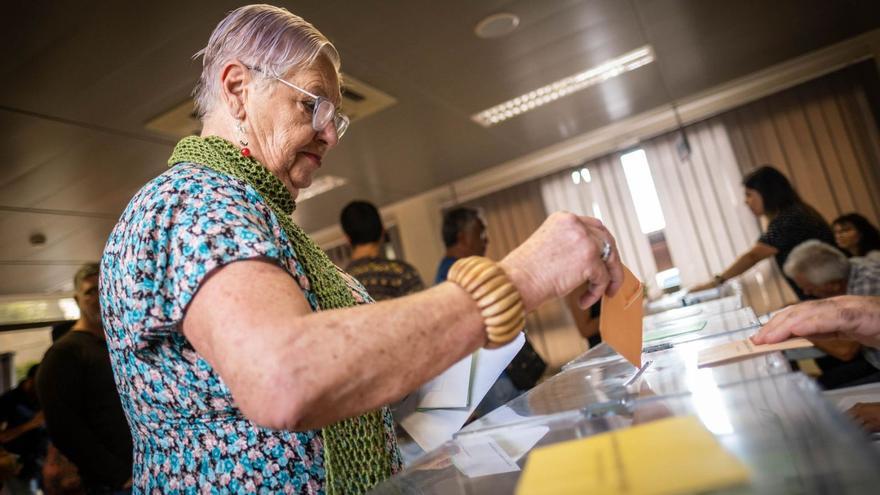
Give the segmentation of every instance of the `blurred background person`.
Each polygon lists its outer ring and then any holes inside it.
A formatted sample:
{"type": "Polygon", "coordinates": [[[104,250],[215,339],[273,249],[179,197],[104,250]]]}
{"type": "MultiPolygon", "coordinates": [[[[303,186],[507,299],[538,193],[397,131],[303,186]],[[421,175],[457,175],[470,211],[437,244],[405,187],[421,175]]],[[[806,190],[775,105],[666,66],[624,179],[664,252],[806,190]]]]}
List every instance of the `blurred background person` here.
{"type": "Polygon", "coordinates": [[[434,283],[438,284],[446,280],[449,269],[457,259],[473,256],[485,256],[488,243],[488,237],[485,225],[479,215],[478,211],[472,208],[460,207],[449,211],[443,216],[442,231],[442,237],[446,250],[445,255],[439,263],[434,283]]]}
{"type": "MultiPolygon", "coordinates": [[[[806,240],[817,239],[830,245],[834,245],[834,237],[830,227],[818,211],[803,201],[783,174],[769,165],[764,165],[752,171],[744,177],[742,183],[745,189],[745,203],[756,217],[764,217],[767,221],[767,228],[752,248],[737,258],[727,269],[716,275],[713,280],[691,288],[693,292],[719,286],[726,281],[743,273],[764,259],[773,256],[779,268],[782,269],[792,249],[806,240]]],[[[792,279],[786,276],[786,280],[799,299],[803,300],[808,298],[792,279]]]]}
{"type": "Polygon", "coordinates": [[[377,208],[370,203],[363,201],[352,201],[342,211],[340,217],[341,226],[352,248],[351,260],[345,270],[360,282],[374,300],[379,301],[404,296],[424,289],[424,284],[415,268],[403,261],[387,259],[384,249],[387,235],[377,208]]]}
{"type": "Polygon", "coordinates": [[[100,312],[98,289],[99,266],[96,262],[81,266],[74,277],[75,299],[80,311],[80,316],[68,333],[52,345],[43,358],[37,377],[37,392],[44,411],[50,438],[57,449],[77,467],[87,493],[125,493],[130,485],[133,448],[129,428],[122,409],[112,370],[100,312]]]}
{"type": "Polygon", "coordinates": [[[38,364],[30,367],[24,380],[15,388],[0,396],[0,446],[9,452],[17,455],[21,468],[17,475],[9,478],[5,484],[11,493],[36,493],[48,443],[48,437],[44,424],[43,415],[36,393],[35,380],[38,364]]]}
{"type": "MultiPolygon", "coordinates": [[[[817,240],[809,240],[799,245],[792,250],[783,268],[786,276],[793,280],[807,296],[821,299],[845,295],[880,296],[880,263],[859,257],[847,258],[845,254],[833,246],[817,240]]],[[[814,341],[815,346],[829,355],[814,359],[823,373],[817,380],[824,388],[829,389],[874,382],[880,380],[880,371],[859,351],[863,349],[859,343],[851,339],[822,339],[814,341]]]]}
{"type": "Polygon", "coordinates": [[[837,246],[849,256],[856,257],[867,257],[876,261],[880,261],[880,231],[863,216],[857,213],[851,213],[840,216],[831,223],[837,246]]]}

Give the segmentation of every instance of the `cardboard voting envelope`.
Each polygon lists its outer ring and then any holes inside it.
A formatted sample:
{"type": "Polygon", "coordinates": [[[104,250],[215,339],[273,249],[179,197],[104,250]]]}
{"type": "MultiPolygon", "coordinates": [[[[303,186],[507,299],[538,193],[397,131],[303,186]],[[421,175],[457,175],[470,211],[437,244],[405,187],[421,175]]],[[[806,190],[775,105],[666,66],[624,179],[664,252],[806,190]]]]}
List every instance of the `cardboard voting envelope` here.
{"type": "Polygon", "coordinates": [[[771,352],[810,347],[815,345],[807,339],[799,338],[790,339],[776,344],[755,345],[748,337],[746,339],[722,344],[701,350],[698,355],[698,367],[705,367],[753,357],[763,354],[771,352]]]}
{"type": "Polygon", "coordinates": [[[624,278],[621,288],[614,297],[603,297],[601,302],[600,331],[603,341],[609,345],[632,364],[637,367],[641,367],[641,358],[643,338],[643,302],[644,294],[643,285],[628,268],[624,266],[624,278]]]}

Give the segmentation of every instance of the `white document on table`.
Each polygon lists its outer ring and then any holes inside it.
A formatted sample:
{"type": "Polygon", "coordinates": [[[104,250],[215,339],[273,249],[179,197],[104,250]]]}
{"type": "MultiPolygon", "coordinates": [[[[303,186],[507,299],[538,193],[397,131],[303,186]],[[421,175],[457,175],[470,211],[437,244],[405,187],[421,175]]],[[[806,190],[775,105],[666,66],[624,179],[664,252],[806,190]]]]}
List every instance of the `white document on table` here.
{"type": "Polygon", "coordinates": [[[419,399],[416,407],[421,410],[434,409],[467,408],[470,403],[471,382],[473,365],[475,362],[473,353],[461,360],[419,389],[419,399]]]}
{"type": "Polygon", "coordinates": [[[431,451],[452,438],[453,434],[460,430],[466,421],[506,367],[521,349],[525,341],[524,335],[520,334],[515,340],[503,347],[491,350],[482,349],[472,355],[473,374],[468,384],[461,382],[460,387],[470,386],[470,401],[466,408],[419,410],[412,411],[399,419],[401,425],[424,451],[431,451]]]}

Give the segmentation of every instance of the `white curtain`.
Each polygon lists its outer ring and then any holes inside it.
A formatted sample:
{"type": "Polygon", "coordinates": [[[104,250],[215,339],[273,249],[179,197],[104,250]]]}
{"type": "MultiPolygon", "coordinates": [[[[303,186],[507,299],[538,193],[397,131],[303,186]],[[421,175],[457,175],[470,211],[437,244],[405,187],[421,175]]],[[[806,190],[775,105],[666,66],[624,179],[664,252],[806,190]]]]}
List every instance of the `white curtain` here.
{"type": "MultiPolygon", "coordinates": [[[[674,132],[649,140],[644,146],[667,223],[666,236],[673,261],[680,271],[683,286],[687,287],[708,280],[725,269],[739,255],[751,248],[760,236],[760,224],[744,204],[740,170],[726,129],[720,121],[710,120],[687,127],[690,154],[682,160],[678,152],[679,132],[674,132]]],[[[771,258],[764,261],[741,277],[746,300],[759,314],[776,309],[796,299],[771,258]]]]}
{"type": "Polygon", "coordinates": [[[620,161],[617,153],[591,161],[578,167],[548,176],[540,180],[540,187],[545,207],[548,213],[559,211],[569,211],[579,215],[599,216],[616,238],[623,262],[642,280],[647,283],[653,283],[657,269],[648,239],[641,231],[635,209],[620,161]],[[580,174],[581,168],[587,168],[589,174],[580,174]],[[573,172],[578,178],[578,184],[573,179],[573,172]],[[585,181],[585,176],[590,177],[590,182],[585,181]]]}

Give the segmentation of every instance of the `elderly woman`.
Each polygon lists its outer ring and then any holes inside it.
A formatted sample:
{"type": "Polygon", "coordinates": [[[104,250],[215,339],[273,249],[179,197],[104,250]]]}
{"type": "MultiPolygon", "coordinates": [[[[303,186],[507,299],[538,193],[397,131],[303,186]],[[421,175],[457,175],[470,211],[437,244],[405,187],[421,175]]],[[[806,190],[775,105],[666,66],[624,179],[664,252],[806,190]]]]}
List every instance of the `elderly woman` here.
{"type": "Polygon", "coordinates": [[[182,139],[169,161],[172,168],[147,184],[132,200],[109,238],[102,262],[101,303],[117,383],[135,443],[133,483],[136,492],[187,493],[215,488],[223,492],[361,493],[399,469],[400,461],[386,404],[396,401],[481,346],[505,344],[522,329],[523,315],[545,301],[585,287],[581,302],[584,308],[619,287],[622,272],[612,237],[597,220],[566,214],[552,215],[528,240],[497,264],[483,258],[467,258],[454,265],[449,281],[415,295],[375,304],[356,281],[339,270],[290,218],[295,199],[349,126],[340,111],[339,55],[329,41],[309,23],[283,9],[262,5],[242,7],[229,14],[216,28],[203,52],[203,73],[195,94],[203,125],[202,136],[182,139]]]}

